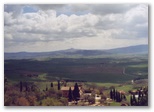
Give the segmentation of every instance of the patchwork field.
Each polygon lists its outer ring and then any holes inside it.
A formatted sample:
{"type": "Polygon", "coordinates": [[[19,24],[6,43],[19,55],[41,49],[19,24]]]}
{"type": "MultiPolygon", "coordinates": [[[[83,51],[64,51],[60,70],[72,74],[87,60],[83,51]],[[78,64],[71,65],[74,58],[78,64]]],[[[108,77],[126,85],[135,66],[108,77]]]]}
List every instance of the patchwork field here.
{"type": "Polygon", "coordinates": [[[9,79],[18,81],[22,80],[27,81],[25,80],[36,81],[47,81],[60,79],[64,79],[81,80],[89,82],[101,82],[108,83],[106,82],[114,83],[118,83],[132,80],[133,79],[140,77],[147,77],[148,73],[147,60],[134,61],[134,58],[133,60],[129,58],[127,59],[122,59],[106,58],[86,59],[80,58],[82,59],[64,58],[57,59],[43,60],[41,60],[41,61],[29,59],[21,60],[5,60],[4,67],[5,76],[9,79]],[[136,74],[138,73],[142,74],[140,75],[136,74]]]}

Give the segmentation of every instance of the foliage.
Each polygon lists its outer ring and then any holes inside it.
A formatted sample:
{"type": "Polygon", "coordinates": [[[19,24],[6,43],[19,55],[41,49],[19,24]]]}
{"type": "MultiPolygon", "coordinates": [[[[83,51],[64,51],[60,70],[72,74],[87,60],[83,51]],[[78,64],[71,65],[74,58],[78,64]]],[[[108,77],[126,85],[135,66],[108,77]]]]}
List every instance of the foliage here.
{"type": "Polygon", "coordinates": [[[47,98],[42,100],[42,106],[62,106],[63,104],[56,99],[54,98],[47,97],[47,98]]]}
{"type": "Polygon", "coordinates": [[[88,96],[88,101],[90,104],[94,104],[95,102],[95,98],[91,96],[89,98],[88,96]]]}
{"type": "MultiPolygon", "coordinates": [[[[45,60],[42,61],[32,60],[27,59],[23,60],[5,60],[4,66],[4,70],[5,76],[9,79],[16,81],[20,81],[20,80],[24,81],[28,80],[35,81],[45,81],[55,79],[56,77],[69,78],[69,79],[84,80],[90,82],[124,82],[136,78],[132,75],[133,76],[127,75],[123,75],[123,73],[120,73],[115,70],[116,71],[114,71],[115,65],[121,70],[122,70],[124,66],[135,65],[146,64],[149,62],[146,60],[140,60],[139,62],[127,60],[128,59],[121,59],[107,58],[103,58],[83,59],[77,59],[67,58],[69,59],[61,58],[57,59],[45,60]],[[32,78],[34,77],[26,77],[22,74],[24,74],[24,72],[38,73],[38,77],[32,78]],[[102,72],[102,69],[107,69],[107,72],[106,70],[102,72]],[[89,69],[89,68],[93,68],[94,70],[89,69]],[[102,65],[101,63],[106,63],[102,65]],[[75,72],[75,71],[79,71],[80,72],[75,72]],[[111,72],[115,72],[113,73],[109,73],[111,72]],[[87,71],[83,71],[86,70],[87,68],[87,71]]],[[[137,68],[130,67],[132,68],[128,68],[133,71],[132,69],[139,69],[137,68]]],[[[147,72],[147,67],[145,71],[144,69],[143,72],[147,72]]],[[[127,72],[127,67],[126,69],[126,74],[127,72]]]]}
{"type": "Polygon", "coordinates": [[[19,97],[21,98],[17,98],[15,104],[15,105],[20,106],[29,106],[30,105],[27,99],[23,97],[19,97]]]}

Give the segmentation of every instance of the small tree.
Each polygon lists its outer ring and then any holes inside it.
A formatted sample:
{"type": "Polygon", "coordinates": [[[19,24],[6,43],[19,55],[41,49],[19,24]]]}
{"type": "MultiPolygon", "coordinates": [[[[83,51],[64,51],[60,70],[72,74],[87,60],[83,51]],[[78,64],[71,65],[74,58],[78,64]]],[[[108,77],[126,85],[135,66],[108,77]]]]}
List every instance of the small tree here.
{"type": "Polygon", "coordinates": [[[27,92],[28,90],[28,86],[26,81],[25,86],[27,92]]]}
{"type": "Polygon", "coordinates": [[[111,88],[110,93],[110,98],[113,99],[113,93],[111,88]]]}
{"type": "Polygon", "coordinates": [[[95,98],[91,96],[89,98],[88,96],[88,101],[90,104],[94,104],[95,102],[95,98]]]}
{"type": "Polygon", "coordinates": [[[123,99],[126,101],[127,100],[125,95],[124,94],[123,99]]]}
{"type": "Polygon", "coordinates": [[[50,87],[53,87],[53,83],[51,81],[50,87]]]}
{"type": "Polygon", "coordinates": [[[72,93],[71,86],[69,89],[68,100],[70,103],[72,101],[73,97],[72,98],[72,93]]]}
{"type": "Polygon", "coordinates": [[[58,79],[58,90],[60,90],[60,81],[58,79]]]}

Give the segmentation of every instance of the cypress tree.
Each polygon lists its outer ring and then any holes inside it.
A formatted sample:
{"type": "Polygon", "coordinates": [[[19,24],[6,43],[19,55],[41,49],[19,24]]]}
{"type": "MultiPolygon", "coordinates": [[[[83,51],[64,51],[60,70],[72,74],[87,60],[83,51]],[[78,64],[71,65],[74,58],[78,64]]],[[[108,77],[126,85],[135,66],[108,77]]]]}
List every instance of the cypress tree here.
{"type": "Polygon", "coordinates": [[[79,90],[78,85],[76,82],[74,88],[73,92],[73,96],[76,101],[79,99],[77,98],[80,98],[79,90]]]}
{"type": "Polygon", "coordinates": [[[133,99],[131,94],[130,99],[130,105],[133,106],[133,99]]]}
{"type": "Polygon", "coordinates": [[[121,94],[120,92],[119,94],[119,102],[121,102],[122,101],[121,94]]]}
{"type": "Polygon", "coordinates": [[[138,93],[139,97],[141,97],[141,93],[140,89],[138,93]]]}
{"type": "Polygon", "coordinates": [[[53,83],[51,81],[50,87],[53,87],[53,83]]]}
{"type": "Polygon", "coordinates": [[[60,90],[60,81],[58,79],[58,90],[60,90]]]}
{"type": "Polygon", "coordinates": [[[137,105],[137,101],[134,94],[133,95],[133,105],[136,106],[137,105]]]}
{"type": "Polygon", "coordinates": [[[28,86],[26,81],[25,85],[26,83],[25,87],[27,92],[28,90],[28,86]]]}
{"type": "Polygon", "coordinates": [[[110,98],[113,99],[113,93],[111,88],[110,93],[110,98]]]}
{"type": "Polygon", "coordinates": [[[116,99],[117,102],[120,102],[120,94],[121,93],[117,92],[116,99]]]}
{"type": "Polygon", "coordinates": [[[116,99],[116,92],[114,87],[113,92],[113,96],[112,96],[115,101],[116,99]]]}
{"type": "Polygon", "coordinates": [[[20,92],[22,92],[22,81],[20,81],[20,92]]]}
{"type": "Polygon", "coordinates": [[[120,101],[119,100],[118,96],[119,97],[117,90],[116,89],[115,98],[116,102],[120,101]]]}
{"type": "Polygon", "coordinates": [[[71,87],[69,88],[68,101],[70,101],[71,102],[73,98],[72,96],[72,92],[71,87]]]}

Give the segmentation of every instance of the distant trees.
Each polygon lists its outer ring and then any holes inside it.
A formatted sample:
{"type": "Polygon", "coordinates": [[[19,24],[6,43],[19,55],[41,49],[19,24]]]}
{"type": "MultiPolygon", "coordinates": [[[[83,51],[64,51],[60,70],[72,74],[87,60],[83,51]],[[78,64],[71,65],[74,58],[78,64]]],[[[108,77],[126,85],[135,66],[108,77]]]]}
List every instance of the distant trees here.
{"type": "Polygon", "coordinates": [[[148,87],[144,87],[146,88],[142,88],[137,91],[137,95],[136,93],[132,93],[130,97],[130,105],[133,106],[148,106],[148,87]],[[136,97],[135,98],[135,96],[136,96],[136,97]]]}
{"type": "Polygon", "coordinates": [[[126,100],[126,96],[120,92],[116,90],[114,89],[116,88],[110,90],[110,98],[116,101],[117,102],[121,102],[122,100],[126,100]]]}
{"type": "Polygon", "coordinates": [[[5,106],[64,106],[68,105],[68,98],[66,98],[62,97],[62,92],[60,91],[58,91],[52,88],[47,87],[47,84],[46,87],[49,90],[45,91],[40,91],[38,86],[34,83],[30,82],[29,83],[21,81],[14,84],[8,84],[8,89],[6,89],[4,103],[5,106]],[[20,92],[21,91],[23,92],[20,92]]]}

